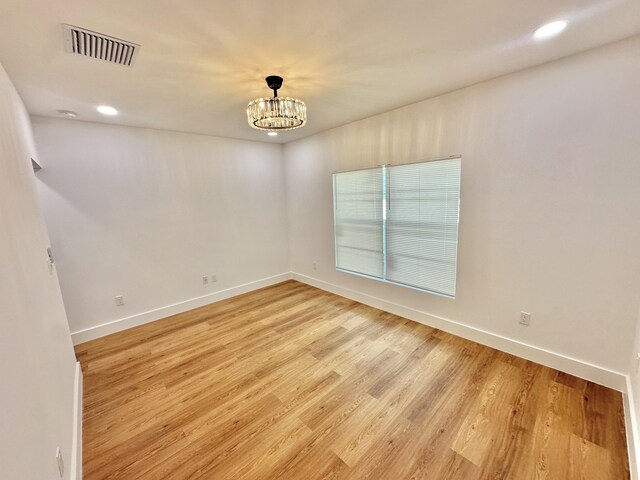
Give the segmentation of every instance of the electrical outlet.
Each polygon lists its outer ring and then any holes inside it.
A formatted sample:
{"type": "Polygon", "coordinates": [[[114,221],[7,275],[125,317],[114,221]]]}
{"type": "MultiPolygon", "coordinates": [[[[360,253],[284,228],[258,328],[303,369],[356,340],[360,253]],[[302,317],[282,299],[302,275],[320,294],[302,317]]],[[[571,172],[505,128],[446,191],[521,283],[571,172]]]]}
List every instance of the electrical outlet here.
{"type": "Polygon", "coordinates": [[[209,277],[207,275],[203,275],[205,276],[202,276],[202,281],[203,285],[207,285],[209,282],[209,277]]]}
{"type": "Polygon", "coordinates": [[[520,317],[519,324],[526,326],[528,326],[530,325],[531,315],[530,313],[521,311],[523,312],[520,312],[520,317]]]}
{"type": "Polygon", "coordinates": [[[125,304],[123,295],[119,295],[115,297],[115,302],[116,306],[122,306],[125,304]]]}
{"type": "Polygon", "coordinates": [[[313,262],[313,270],[317,270],[317,262],[313,262]]]}
{"type": "Polygon", "coordinates": [[[211,282],[217,282],[217,276],[216,274],[211,274],[210,276],[211,278],[211,282]]]}
{"type": "Polygon", "coordinates": [[[61,478],[63,477],[64,473],[64,463],[60,447],[57,447],[56,452],[56,458],[59,474],[61,478]]]}

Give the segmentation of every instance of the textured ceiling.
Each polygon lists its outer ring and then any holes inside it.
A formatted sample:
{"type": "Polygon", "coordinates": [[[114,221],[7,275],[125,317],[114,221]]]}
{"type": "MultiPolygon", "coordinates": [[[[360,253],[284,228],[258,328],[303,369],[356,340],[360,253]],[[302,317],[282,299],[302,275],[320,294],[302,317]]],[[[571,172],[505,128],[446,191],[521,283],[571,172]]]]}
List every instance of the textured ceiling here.
{"type": "Polygon", "coordinates": [[[332,0],[267,2],[263,0],[214,1],[210,0],[153,1],[149,0],[2,0],[0,15],[0,59],[32,114],[56,116],[59,108],[78,112],[78,119],[275,142],[285,142],[485,80],[640,33],[640,0],[448,0],[393,0],[332,0]],[[309,122],[305,128],[284,133],[272,139],[248,126],[244,110],[249,100],[269,94],[263,78],[270,73],[286,77],[280,95],[300,97],[308,104],[309,122]],[[143,45],[134,67],[128,68],[64,52],[61,23],[76,25],[143,45]],[[555,19],[566,19],[570,24],[562,35],[542,42],[532,40],[532,32],[540,25],[555,19]],[[109,104],[121,111],[117,117],[103,117],[95,111],[95,105],[109,104]]]}

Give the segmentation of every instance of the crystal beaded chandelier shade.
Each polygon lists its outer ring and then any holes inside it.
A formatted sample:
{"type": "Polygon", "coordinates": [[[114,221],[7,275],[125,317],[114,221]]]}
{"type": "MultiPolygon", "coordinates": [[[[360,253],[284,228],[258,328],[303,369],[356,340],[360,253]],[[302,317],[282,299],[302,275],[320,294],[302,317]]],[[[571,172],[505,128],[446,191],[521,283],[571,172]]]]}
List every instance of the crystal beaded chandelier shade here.
{"type": "Polygon", "coordinates": [[[266,78],[267,85],[275,92],[273,98],[259,98],[250,102],[247,107],[247,115],[249,124],[254,128],[267,131],[290,130],[304,126],[307,120],[306,106],[304,102],[298,99],[287,97],[278,97],[277,91],[282,86],[283,78],[278,76],[270,76],[266,78]]]}

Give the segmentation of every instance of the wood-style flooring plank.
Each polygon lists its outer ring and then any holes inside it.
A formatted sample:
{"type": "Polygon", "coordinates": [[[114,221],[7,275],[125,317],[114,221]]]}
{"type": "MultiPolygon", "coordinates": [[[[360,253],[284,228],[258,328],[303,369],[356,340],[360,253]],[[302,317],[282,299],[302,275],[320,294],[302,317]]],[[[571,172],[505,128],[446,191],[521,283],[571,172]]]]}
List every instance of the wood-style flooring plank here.
{"type": "Polygon", "coordinates": [[[486,479],[623,480],[629,477],[621,393],[294,281],[289,281],[76,346],[76,352],[84,373],[83,469],[86,480],[119,479],[134,480],[263,479],[340,480],[379,479],[482,480],[486,479]]]}

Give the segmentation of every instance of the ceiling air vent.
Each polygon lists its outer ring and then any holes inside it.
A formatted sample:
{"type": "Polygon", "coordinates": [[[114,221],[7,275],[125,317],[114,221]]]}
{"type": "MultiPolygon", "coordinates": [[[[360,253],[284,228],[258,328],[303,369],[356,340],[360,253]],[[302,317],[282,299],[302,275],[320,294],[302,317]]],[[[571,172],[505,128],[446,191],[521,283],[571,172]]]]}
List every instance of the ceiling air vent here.
{"type": "Polygon", "coordinates": [[[70,53],[75,53],[81,55],[98,59],[125,66],[132,67],[140,45],[74,26],[63,24],[65,50],[70,53]]]}

